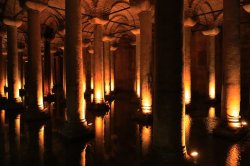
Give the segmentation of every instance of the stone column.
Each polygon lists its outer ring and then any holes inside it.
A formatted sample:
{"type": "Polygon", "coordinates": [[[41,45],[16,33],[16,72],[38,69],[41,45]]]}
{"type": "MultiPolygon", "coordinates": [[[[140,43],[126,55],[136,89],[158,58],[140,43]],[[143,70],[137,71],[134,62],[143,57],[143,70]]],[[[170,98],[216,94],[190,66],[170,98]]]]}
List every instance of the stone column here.
{"type": "Polygon", "coordinates": [[[108,95],[106,96],[110,95],[111,90],[110,85],[111,83],[110,82],[111,80],[110,75],[111,77],[110,72],[110,68],[111,70],[110,65],[110,41],[108,37],[104,38],[103,37],[104,47],[104,81],[105,87],[104,85],[105,92],[105,96],[108,95]]]}
{"type": "Polygon", "coordinates": [[[140,29],[135,29],[131,31],[136,37],[136,50],[135,65],[135,89],[137,97],[140,98],[140,63],[141,49],[140,44],[141,46],[140,35],[140,29]]]}
{"type": "Polygon", "coordinates": [[[50,48],[50,39],[45,39],[44,44],[44,77],[43,82],[44,96],[48,96],[47,97],[51,94],[51,88],[52,90],[51,83],[51,57],[50,53],[51,55],[50,48]]]}
{"type": "Polygon", "coordinates": [[[91,68],[90,66],[91,70],[91,86],[90,84],[91,88],[91,92],[94,88],[94,72],[95,74],[94,69],[95,65],[94,64],[94,50],[92,48],[88,48],[88,52],[91,57],[90,58],[91,68]]]}
{"type": "Polygon", "coordinates": [[[222,93],[222,100],[221,105],[222,103],[221,114],[223,119],[227,121],[239,121],[240,105],[240,96],[241,98],[240,91],[240,51],[240,1],[234,0],[224,0],[223,3],[224,7],[223,12],[224,13],[223,18],[223,55],[222,59],[223,63],[223,70],[222,93]]]}
{"type": "Polygon", "coordinates": [[[215,36],[208,36],[207,39],[207,51],[208,61],[209,77],[209,98],[212,100],[216,99],[215,98],[216,92],[216,88],[215,71],[215,36]]]}
{"type": "Polygon", "coordinates": [[[111,92],[114,92],[115,88],[115,67],[114,69],[115,63],[114,59],[115,53],[115,52],[117,49],[117,47],[111,46],[110,49],[110,64],[111,70],[110,68],[111,74],[110,78],[111,76],[111,92]]]}
{"type": "Polygon", "coordinates": [[[103,34],[103,28],[101,24],[97,24],[95,25],[94,36],[95,40],[94,41],[94,103],[103,103],[104,101],[104,82],[103,57],[103,44],[102,40],[103,34]]]}
{"type": "Polygon", "coordinates": [[[155,41],[156,49],[154,63],[154,89],[153,128],[153,149],[160,155],[156,155],[162,159],[157,161],[162,162],[162,160],[167,158],[176,159],[184,157],[185,153],[185,124],[184,126],[185,119],[184,98],[182,81],[183,63],[183,0],[170,1],[158,0],[155,7],[155,29],[156,34],[155,41]]]}
{"type": "Polygon", "coordinates": [[[28,75],[27,85],[28,101],[28,110],[27,117],[25,118],[29,119],[44,118],[44,113],[43,92],[43,84],[42,65],[41,44],[41,37],[40,16],[40,12],[44,10],[46,7],[44,4],[36,2],[30,1],[26,1],[26,5],[28,9],[28,66],[27,64],[29,74],[28,75]]]}
{"type": "Polygon", "coordinates": [[[140,25],[141,26],[140,33],[140,47],[141,51],[140,64],[140,69],[141,99],[141,105],[143,114],[151,114],[152,112],[152,82],[153,84],[152,77],[152,61],[153,57],[152,50],[152,20],[151,11],[143,11],[139,13],[140,25]]]}
{"type": "Polygon", "coordinates": [[[0,35],[0,98],[5,97],[6,97],[4,91],[4,87],[6,82],[5,77],[5,55],[3,55],[3,50],[2,45],[3,37],[1,33],[0,35]]]}
{"type": "Polygon", "coordinates": [[[184,56],[183,60],[184,64],[183,69],[183,78],[184,90],[185,104],[190,104],[191,100],[191,57],[190,53],[191,35],[191,28],[189,27],[185,27],[184,30],[184,56]]]}
{"type": "Polygon", "coordinates": [[[82,137],[86,134],[85,129],[86,120],[85,118],[84,99],[83,82],[82,75],[83,77],[82,42],[82,34],[81,17],[82,19],[81,10],[81,1],[66,0],[65,3],[66,11],[65,9],[66,27],[65,43],[66,77],[66,95],[67,99],[66,104],[67,104],[67,108],[66,112],[67,118],[64,129],[63,128],[62,133],[66,138],[71,139],[82,137]]]}
{"type": "Polygon", "coordinates": [[[8,72],[7,76],[8,82],[8,100],[12,102],[20,102],[19,92],[20,86],[20,82],[18,68],[18,56],[17,37],[17,29],[22,23],[21,21],[6,19],[4,19],[4,24],[7,25],[7,41],[8,53],[7,57],[8,61],[7,66],[8,72]]]}

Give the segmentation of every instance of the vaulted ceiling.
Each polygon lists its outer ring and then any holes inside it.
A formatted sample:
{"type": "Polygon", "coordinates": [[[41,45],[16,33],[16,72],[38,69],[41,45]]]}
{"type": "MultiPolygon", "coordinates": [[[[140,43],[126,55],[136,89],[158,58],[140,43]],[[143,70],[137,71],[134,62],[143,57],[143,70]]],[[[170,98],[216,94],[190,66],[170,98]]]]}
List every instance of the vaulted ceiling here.
{"type": "MultiPolygon", "coordinates": [[[[110,21],[105,26],[105,34],[113,35],[117,39],[116,43],[121,38],[126,38],[130,40],[134,40],[134,37],[130,31],[132,29],[140,27],[139,19],[137,15],[139,11],[134,6],[146,0],[82,0],[82,20],[83,40],[93,40],[93,33],[94,25],[87,21],[92,17],[101,17],[110,21]]],[[[223,14],[223,0],[184,0],[185,16],[190,16],[196,19],[198,23],[192,30],[201,30],[213,26],[219,26],[222,24],[223,14]]],[[[48,4],[48,8],[41,12],[42,37],[43,36],[54,38],[52,42],[56,48],[64,44],[64,40],[65,8],[65,0],[35,0],[48,4]]],[[[18,38],[19,42],[25,42],[27,37],[26,35],[27,29],[27,13],[24,5],[26,0],[0,0],[0,16],[2,19],[5,17],[15,18],[24,21],[18,32],[18,38]]],[[[154,0],[150,0],[152,12],[152,22],[154,22],[154,0]]],[[[242,10],[245,21],[250,20],[250,16],[242,10]]],[[[6,27],[0,22],[0,26],[3,32],[6,27]]],[[[239,0],[243,3],[249,0],[239,0]]]]}

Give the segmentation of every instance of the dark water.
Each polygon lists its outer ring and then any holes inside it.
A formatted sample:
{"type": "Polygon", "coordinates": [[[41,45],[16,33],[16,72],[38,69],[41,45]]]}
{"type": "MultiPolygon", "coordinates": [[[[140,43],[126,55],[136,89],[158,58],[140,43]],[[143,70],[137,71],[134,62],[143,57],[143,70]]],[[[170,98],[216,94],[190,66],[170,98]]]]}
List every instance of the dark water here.
{"type": "MultiPolygon", "coordinates": [[[[63,118],[59,116],[54,109],[55,105],[51,103],[50,109],[53,116],[50,120],[43,122],[23,122],[21,115],[10,115],[4,110],[0,110],[0,166],[9,165],[30,165],[34,166],[51,165],[68,165],[72,166],[83,165],[98,165],[130,166],[145,165],[161,165],[159,161],[151,154],[152,132],[152,127],[139,124],[132,119],[137,109],[136,105],[131,100],[131,96],[127,95],[118,95],[115,101],[111,103],[111,109],[106,115],[97,117],[92,114],[91,112],[87,111],[87,118],[88,124],[92,126],[95,130],[95,137],[89,140],[78,142],[66,142],[57,135],[57,129],[60,125],[63,118]]],[[[198,151],[198,156],[191,163],[191,165],[217,166],[235,166],[239,165],[246,166],[250,165],[250,135],[238,142],[234,142],[227,140],[213,137],[211,133],[218,123],[219,108],[212,108],[202,102],[194,102],[192,108],[187,113],[186,118],[186,138],[187,150],[189,154],[194,151],[198,151]]],[[[164,165],[185,165],[182,163],[161,164],[164,165]]]]}

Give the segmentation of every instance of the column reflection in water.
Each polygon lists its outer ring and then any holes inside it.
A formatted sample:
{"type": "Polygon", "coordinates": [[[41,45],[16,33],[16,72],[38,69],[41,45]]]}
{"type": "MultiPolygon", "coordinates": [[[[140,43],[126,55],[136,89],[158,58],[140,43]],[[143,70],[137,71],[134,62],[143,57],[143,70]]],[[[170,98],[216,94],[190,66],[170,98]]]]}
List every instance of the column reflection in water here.
{"type": "Polygon", "coordinates": [[[152,127],[150,126],[142,126],[141,136],[142,146],[141,144],[142,151],[142,155],[144,156],[148,154],[151,146],[152,132],[152,127]]]}
{"type": "Polygon", "coordinates": [[[240,152],[240,148],[238,144],[233,144],[235,145],[231,146],[227,155],[226,161],[225,165],[228,166],[236,166],[240,165],[240,160],[241,156],[240,152]]]}
{"type": "Polygon", "coordinates": [[[95,154],[97,159],[96,161],[98,165],[99,161],[101,164],[103,160],[104,150],[104,118],[100,116],[99,117],[95,117],[95,154]]]}
{"type": "Polygon", "coordinates": [[[83,149],[81,153],[81,159],[80,164],[81,166],[85,166],[86,164],[86,154],[87,144],[83,149]]]}
{"type": "Polygon", "coordinates": [[[44,124],[40,129],[38,135],[38,139],[39,143],[38,141],[39,145],[39,156],[41,161],[43,161],[44,157],[43,159],[44,149],[44,124]]]}
{"type": "Polygon", "coordinates": [[[206,119],[206,126],[208,133],[212,133],[215,128],[216,127],[218,123],[217,120],[216,115],[215,111],[216,113],[215,107],[210,107],[208,111],[208,117],[206,119]]]}
{"type": "Polygon", "coordinates": [[[190,115],[186,114],[185,117],[185,143],[188,150],[189,146],[189,142],[190,134],[191,130],[190,132],[192,123],[192,117],[191,119],[190,115]]]}

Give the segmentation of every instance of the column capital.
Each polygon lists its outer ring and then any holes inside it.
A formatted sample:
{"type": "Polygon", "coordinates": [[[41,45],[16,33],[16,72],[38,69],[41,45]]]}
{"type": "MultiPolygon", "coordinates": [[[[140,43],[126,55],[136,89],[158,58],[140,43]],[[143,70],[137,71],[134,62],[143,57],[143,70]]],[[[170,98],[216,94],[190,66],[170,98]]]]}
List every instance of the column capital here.
{"type": "Polygon", "coordinates": [[[92,24],[98,24],[96,25],[100,24],[98,25],[104,25],[109,21],[101,18],[95,17],[92,18],[88,21],[92,24]]]}
{"type": "Polygon", "coordinates": [[[202,31],[202,34],[206,36],[217,36],[215,35],[219,34],[220,30],[218,27],[212,27],[214,28],[210,28],[206,30],[202,31]]]}
{"type": "Polygon", "coordinates": [[[184,27],[191,27],[195,26],[197,22],[191,17],[186,17],[184,20],[184,27]]]}
{"type": "Polygon", "coordinates": [[[22,25],[22,21],[21,20],[17,20],[8,18],[4,18],[3,21],[4,24],[8,26],[13,26],[18,28],[19,27],[22,25]]]}
{"type": "Polygon", "coordinates": [[[136,12],[134,13],[138,13],[138,14],[144,11],[151,11],[152,6],[151,5],[149,0],[141,0],[137,2],[136,3],[131,5],[132,10],[136,12]]]}
{"type": "Polygon", "coordinates": [[[132,29],[131,32],[132,33],[135,35],[139,35],[140,33],[140,28],[135,28],[137,29],[132,29]]]}
{"type": "Polygon", "coordinates": [[[43,3],[39,2],[27,1],[25,4],[27,8],[41,12],[42,11],[47,8],[47,5],[43,3]]]}
{"type": "Polygon", "coordinates": [[[88,48],[88,53],[90,54],[94,54],[94,49],[92,48],[88,48]]]}
{"type": "Polygon", "coordinates": [[[92,44],[89,42],[82,42],[82,48],[86,48],[90,46],[92,44]]]}
{"type": "Polygon", "coordinates": [[[105,42],[111,42],[115,40],[115,38],[113,36],[105,35],[102,37],[102,41],[105,42]]]}
{"type": "Polygon", "coordinates": [[[114,52],[119,48],[115,46],[111,46],[110,49],[110,51],[114,52]]]}

